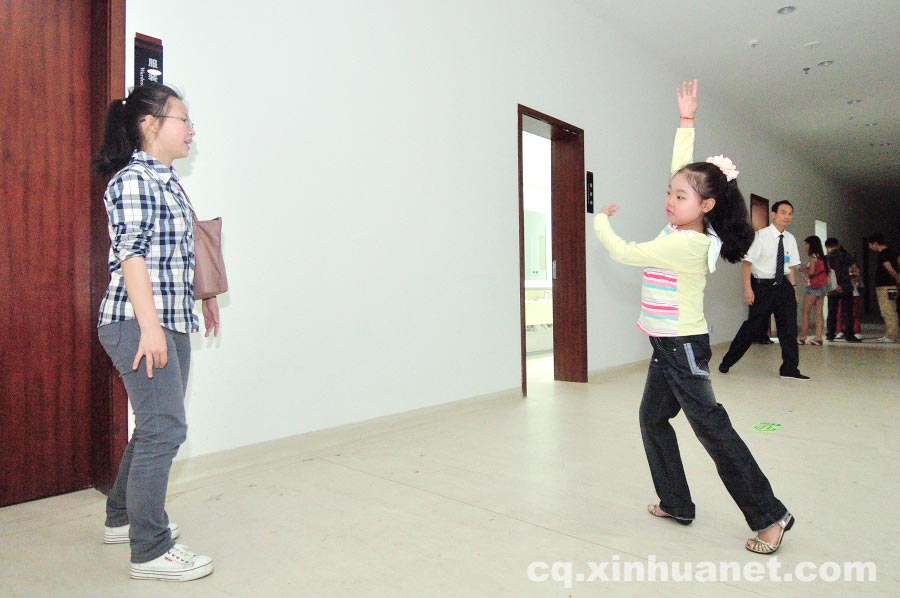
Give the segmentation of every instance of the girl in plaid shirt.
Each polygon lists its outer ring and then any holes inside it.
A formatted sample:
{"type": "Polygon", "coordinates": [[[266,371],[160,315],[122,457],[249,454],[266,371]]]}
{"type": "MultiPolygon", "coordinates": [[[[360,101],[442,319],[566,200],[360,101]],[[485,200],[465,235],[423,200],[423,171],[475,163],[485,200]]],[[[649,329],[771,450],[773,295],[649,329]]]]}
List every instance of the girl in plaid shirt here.
{"type": "MultiPolygon", "coordinates": [[[[177,525],[169,522],[164,506],[171,462],[186,437],[184,398],[190,363],[189,333],[199,329],[194,309],[193,286],[194,255],[193,234],[193,210],[179,183],[172,161],[187,157],[195,132],[186,106],[176,91],[164,85],[150,84],[135,88],[126,99],[114,101],[108,108],[104,141],[93,164],[95,172],[110,178],[104,197],[109,223],[110,246],[109,265],[111,279],[101,305],[98,324],[99,339],[122,377],[134,412],[136,427],[122,458],[117,478],[108,496],[104,543],[131,543],[131,578],[186,581],[207,575],[213,571],[212,558],[191,552],[175,541],[180,532],[177,525]]],[[[219,314],[215,297],[202,302],[206,335],[218,333],[219,314]]]]}

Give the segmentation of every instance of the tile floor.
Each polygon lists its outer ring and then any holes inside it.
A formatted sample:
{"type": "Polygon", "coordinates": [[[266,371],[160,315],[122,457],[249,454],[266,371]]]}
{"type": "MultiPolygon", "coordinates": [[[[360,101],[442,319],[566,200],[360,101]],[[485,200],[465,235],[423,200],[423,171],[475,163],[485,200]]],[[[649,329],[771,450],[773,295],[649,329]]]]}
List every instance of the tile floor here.
{"type": "MultiPolygon", "coordinates": [[[[215,558],[217,570],[208,578],[179,585],[128,579],[128,547],[101,544],[104,496],[90,490],[0,509],[0,596],[281,596],[354,597],[785,596],[896,596],[900,585],[900,522],[890,497],[900,495],[898,417],[900,346],[829,344],[824,347],[801,347],[801,370],[813,377],[808,383],[778,379],[779,345],[754,346],[728,375],[713,374],[714,389],[781,498],[798,520],[778,554],[782,574],[807,561],[828,576],[837,573],[829,563],[872,562],[877,568],[877,582],[724,581],[654,582],[598,581],[592,563],[614,576],[614,567],[644,566],[651,557],[671,565],[735,563],[732,567],[765,567],[767,560],[742,549],[749,530],[682,416],[674,420],[699,517],[690,528],[649,516],[644,505],[655,501],[637,427],[637,413],[646,367],[645,362],[593,374],[588,384],[555,383],[547,379],[547,358],[531,363],[530,398],[523,400],[513,391],[179,462],[173,470],[168,511],[182,529],[182,542],[215,558]],[[760,421],[782,424],[774,434],[752,430],[760,421]],[[566,564],[571,563],[574,584],[566,588],[566,564]],[[547,580],[530,581],[528,567],[547,580]]],[[[727,347],[714,347],[714,367],[727,347]]]]}

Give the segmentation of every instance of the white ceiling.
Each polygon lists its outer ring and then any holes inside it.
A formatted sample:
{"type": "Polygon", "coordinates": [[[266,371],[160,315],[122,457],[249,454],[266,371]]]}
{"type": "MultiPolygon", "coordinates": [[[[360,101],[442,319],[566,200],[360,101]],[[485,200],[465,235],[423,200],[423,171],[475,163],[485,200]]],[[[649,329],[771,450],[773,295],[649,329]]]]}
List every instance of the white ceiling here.
{"type": "Polygon", "coordinates": [[[900,193],[900,0],[577,0],[613,29],[632,39],[684,77],[695,77],[706,83],[741,118],[793,148],[812,163],[852,189],[885,195],[900,193]],[[781,16],[777,11],[788,4],[797,7],[793,13],[781,16]],[[817,66],[826,59],[835,61],[831,66],[817,66]],[[812,48],[804,46],[810,42],[821,42],[812,48]],[[855,98],[862,102],[849,105],[855,98]]]}

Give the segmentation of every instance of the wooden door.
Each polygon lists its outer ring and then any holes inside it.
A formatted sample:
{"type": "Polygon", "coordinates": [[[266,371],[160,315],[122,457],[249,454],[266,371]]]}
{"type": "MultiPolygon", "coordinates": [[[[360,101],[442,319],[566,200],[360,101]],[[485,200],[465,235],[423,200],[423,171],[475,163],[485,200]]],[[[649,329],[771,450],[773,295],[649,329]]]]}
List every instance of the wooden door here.
{"type": "Polygon", "coordinates": [[[98,183],[90,176],[89,163],[99,140],[100,124],[116,78],[124,83],[124,1],[59,0],[55,1],[9,0],[4,3],[0,34],[3,46],[0,81],[0,149],[3,166],[0,177],[0,367],[0,506],[109,483],[111,472],[109,412],[109,367],[96,369],[96,313],[99,299],[96,295],[100,233],[96,210],[98,183]]]}
{"type": "Polygon", "coordinates": [[[519,105],[519,199],[520,237],[520,279],[522,394],[527,397],[527,381],[525,331],[525,260],[522,140],[523,118],[530,117],[549,125],[551,146],[551,212],[553,271],[553,345],[554,379],[560,381],[587,382],[586,279],[585,246],[585,211],[584,135],[582,130],[541,112],[519,105]]]}
{"type": "Polygon", "coordinates": [[[568,125],[555,125],[551,142],[551,178],[554,272],[553,295],[554,335],[554,380],[587,383],[586,281],[585,238],[585,182],[583,132],[568,125]]]}

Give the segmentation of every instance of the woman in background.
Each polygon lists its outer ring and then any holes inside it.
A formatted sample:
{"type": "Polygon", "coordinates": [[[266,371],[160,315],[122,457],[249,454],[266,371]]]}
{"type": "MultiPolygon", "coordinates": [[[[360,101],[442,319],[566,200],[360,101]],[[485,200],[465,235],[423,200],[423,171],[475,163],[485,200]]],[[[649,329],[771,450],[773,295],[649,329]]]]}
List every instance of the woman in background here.
{"type": "Polygon", "coordinates": [[[813,235],[805,239],[808,262],[800,267],[806,286],[803,305],[801,311],[801,325],[798,337],[798,344],[806,345],[811,313],[815,316],[815,337],[809,341],[809,345],[822,346],[823,342],[824,322],[823,309],[825,297],[828,291],[827,283],[829,267],[824,257],[825,253],[821,241],[817,236],[813,235]]]}

